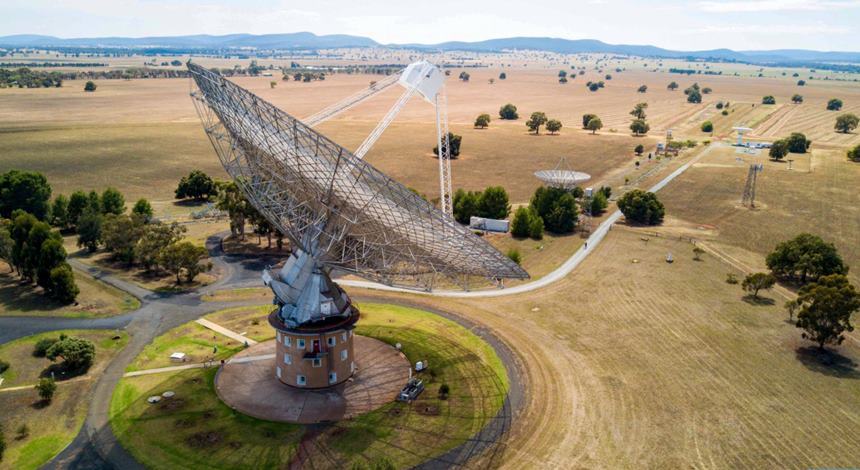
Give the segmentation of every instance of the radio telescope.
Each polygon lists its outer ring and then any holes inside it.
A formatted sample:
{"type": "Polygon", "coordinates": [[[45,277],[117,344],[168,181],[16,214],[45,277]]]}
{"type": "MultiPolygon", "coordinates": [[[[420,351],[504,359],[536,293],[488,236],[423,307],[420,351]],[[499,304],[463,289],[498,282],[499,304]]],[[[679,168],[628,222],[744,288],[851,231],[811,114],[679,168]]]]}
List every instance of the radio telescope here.
{"type": "Polygon", "coordinates": [[[555,187],[567,190],[571,190],[581,183],[591,179],[591,175],[582,172],[572,171],[567,163],[565,156],[561,158],[555,168],[551,170],[539,170],[533,174],[546,185],[551,187],[555,187]]]}
{"type": "Polygon", "coordinates": [[[265,218],[291,241],[293,251],[282,267],[265,269],[262,281],[273,290],[276,307],[268,319],[277,332],[276,375],[281,382],[297,387],[322,388],[345,382],[355,371],[352,359],[352,330],[360,314],[347,295],[329,276],[334,271],[356,275],[385,284],[430,289],[441,277],[466,288],[472,276],[495,281],[528,278],[525,271],[478,236],[404,186],[302,122],[219,75],[199,65],[187,63],[196,88],[190,93],[206,132],[223,165],[250,202],[265,218]],[[302,351],[302,356],[289,355],[298,348],[302,351]]]}

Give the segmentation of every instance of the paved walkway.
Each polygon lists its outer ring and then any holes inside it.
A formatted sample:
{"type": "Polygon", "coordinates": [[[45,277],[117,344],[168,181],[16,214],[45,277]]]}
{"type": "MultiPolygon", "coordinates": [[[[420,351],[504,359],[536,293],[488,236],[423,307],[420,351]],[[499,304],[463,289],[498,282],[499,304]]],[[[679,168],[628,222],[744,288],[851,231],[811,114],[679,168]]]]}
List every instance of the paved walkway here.
{"type": "Polygon", "coordinates": [[[209,329],[242,343],[246,343],[250,346],[256,345],[257,341],[246,337],[242,335],[203,318],[200,318],[194,321],[199,324],[209,329]]]}

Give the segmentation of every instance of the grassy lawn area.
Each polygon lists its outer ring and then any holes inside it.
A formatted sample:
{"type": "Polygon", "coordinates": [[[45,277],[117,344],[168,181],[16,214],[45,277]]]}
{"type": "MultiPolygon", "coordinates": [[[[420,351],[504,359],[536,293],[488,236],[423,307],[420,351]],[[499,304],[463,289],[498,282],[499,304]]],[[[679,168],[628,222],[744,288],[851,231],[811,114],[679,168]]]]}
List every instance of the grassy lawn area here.
{"type": "MultiPolygon", "coordinates": [[[[423,375],[427,390],[411,405],[394,402],[354,419],[322,426],[305,426],[267,422],[241,415],[221,403],[213,389],[214,369],[197,369],[123,379],[114,394],[111,406],[111,420],[114,431],[122,443],[137,459],[150,468],[246,468],[252,461],[255,468],[285,468],[296,457],[298,445],[302,444],[302,462],[315,468],[349,468],[353,463],[367,464],[384,457],[399,468],[410,467],[459,445],[483,427],[501,409],[508,387],[508,379],[503,365],[491,347],[466,329],[451,321],[424,311],[382,304],[362,304],[358,333],[392,343],[400,342],[409,361],[428,360],[432,368],[423,375]],[[157,405],[146,404],[146,397],[172,390],[176,396],[157,405]],[[452,389],[447,400],[438,399],[437,392],[443,382],[452,389]]],[[[261,316],[270,306],[224,310],[206,317],[227,326],[239,326],[261,316]]],[[[153,345],[176,344],[179,334],[195,334],[196,326],[185,325],[156,340],[153,345]]]]}
{"type": "Polygon", "coordinates": [[[0,392],[0,422],[3,426],[8,447],[0,464],[0,469],[32,469],[39,468],[71,442],[83,423],[88,407],[89,394],[96,378],[111,360],[128,342],[128,336],[123,332],[89,330],[83,331],[71,330],[54,332],[26,337],[0,346],[0,358],[11,362],[11,367],[3,376],[4,380],[0,392]],[[62,333],[90,340],[96,344],[96,360],[86,375],[58,382],[58,388],[52,402],[46,406],[41,403],[35,391],[30,386],[38,381],[39,377],[53,364],[48,359],[32,357],[33,347],[39,339],[58,336],[62,333]],[[4,389],[26,385],[26,389],[9,391],[4,389]],[[27,429],[27,433],[19,433],[23,426],[27,429]]]}
{"type": "Polygon", "coordinates": [[[63,305],[58,303],[45,296],[41,288],[34,285],[22,285],[19,278],[8,271],[8,265],[0,261],[0,312],[0,316],[46,316],[90,318],[111,316],[121,314],[139,308],[140,304],[137,299],[112,287],[97,281],[85,274],[75,271],[75,279],[80,291],[75,304],[63,305]]]}

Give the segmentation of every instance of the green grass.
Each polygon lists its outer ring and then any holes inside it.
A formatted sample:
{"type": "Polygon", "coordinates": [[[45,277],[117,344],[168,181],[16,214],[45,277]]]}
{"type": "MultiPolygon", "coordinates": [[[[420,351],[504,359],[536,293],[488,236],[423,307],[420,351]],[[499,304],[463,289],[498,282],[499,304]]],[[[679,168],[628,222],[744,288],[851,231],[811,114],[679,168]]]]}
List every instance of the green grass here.
{"type": "MultiPolygon", "coordinates": [[[[429,360],[430,372],[422,373],[427,387],[419,400],[410,405],[394,402],[361,416],[324,427],[310,427],[262,421],[239,414],[221,403],[213,389],[215,369],[195,369],[172,373],[124,378],[115,391],[111,404],[111,421],[114,431],[122,443],[137,459],[150,468],[193,468],[202,466],[221,469],[245,468],[252,462],[255,468],[284,468],[293,459],[299,442],[304,441],[305,457],[317,468],[345,468],[356,462],[367,463],[385,456],[398,467],[410,467],[461,444],[485,425],[501,408],[509,383],[503,364],[490,346],[458,324],[427,312],[389,305],[362,304],[358,332],[391,343],[400,342],[409,361],[429,360]],[[179,405],[150,405],[145,402],[147,396],[175,390],[179,405]],[[447,400],[438,399],[437,392],[441,383],[448,383],[452,390],[447,400]],[[420,413],[427,408],[439,410],[433,416],[420,413]]],[[[232,309],[212,314],[208,318],[244,322],[258,317],[269,305],[247,309],[232,309]]],[[[162,352],[170,351],[163,346],[178,344],[175,334],[195,334],[195,328],[185,325],[154,341],[162,352]]]]}
{"type": "Polygon", "coordinates": [[[132,371],[172,366],[177,364],[171,361],[169,357],[173,352],[184,352],[187,356],[187,362],[202,362],[208,359],[218,360],[228,358],[245,347],[241,344],[194,322],[190,322],[175,328],[157,338],[144,349],[141,353],[125,370],[132,371]]]}

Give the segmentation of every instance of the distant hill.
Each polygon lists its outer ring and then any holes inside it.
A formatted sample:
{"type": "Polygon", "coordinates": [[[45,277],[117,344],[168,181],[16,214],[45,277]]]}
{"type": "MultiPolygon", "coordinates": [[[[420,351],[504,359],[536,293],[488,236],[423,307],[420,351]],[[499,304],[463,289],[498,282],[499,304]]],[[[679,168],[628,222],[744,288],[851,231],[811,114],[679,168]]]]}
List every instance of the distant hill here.
{"type": "Polygon", "coordinates": [[[545,37],[510,37],[471,42],[454,41],[435,44],[391,44],[383,45],[367,37],[344,35],[318,35],[308,32],[257,35],[247,34],[171,36],[134,38],[118,37],[64,39],[50,36],[34,35],[17,35],[0,37],[0,46],[13,47],[69,47],[207,49],[245,48],[271,50],[291,50],[352,47],[379,47],[450,51],[454,50],[487,52],[509,50],[534,50],[561,53],[598,53],[628,55],[647,57],[707,59],[760,63],[780,63],[841,62],[860,63],[860,52],[830,52],[790,49],[762,51],[735,51],[727,49],[719,49],[699,51],[681,51],[665,49],[648,45],[614,45],[591,39],[581,39],[575,40],[545,37]]]}

